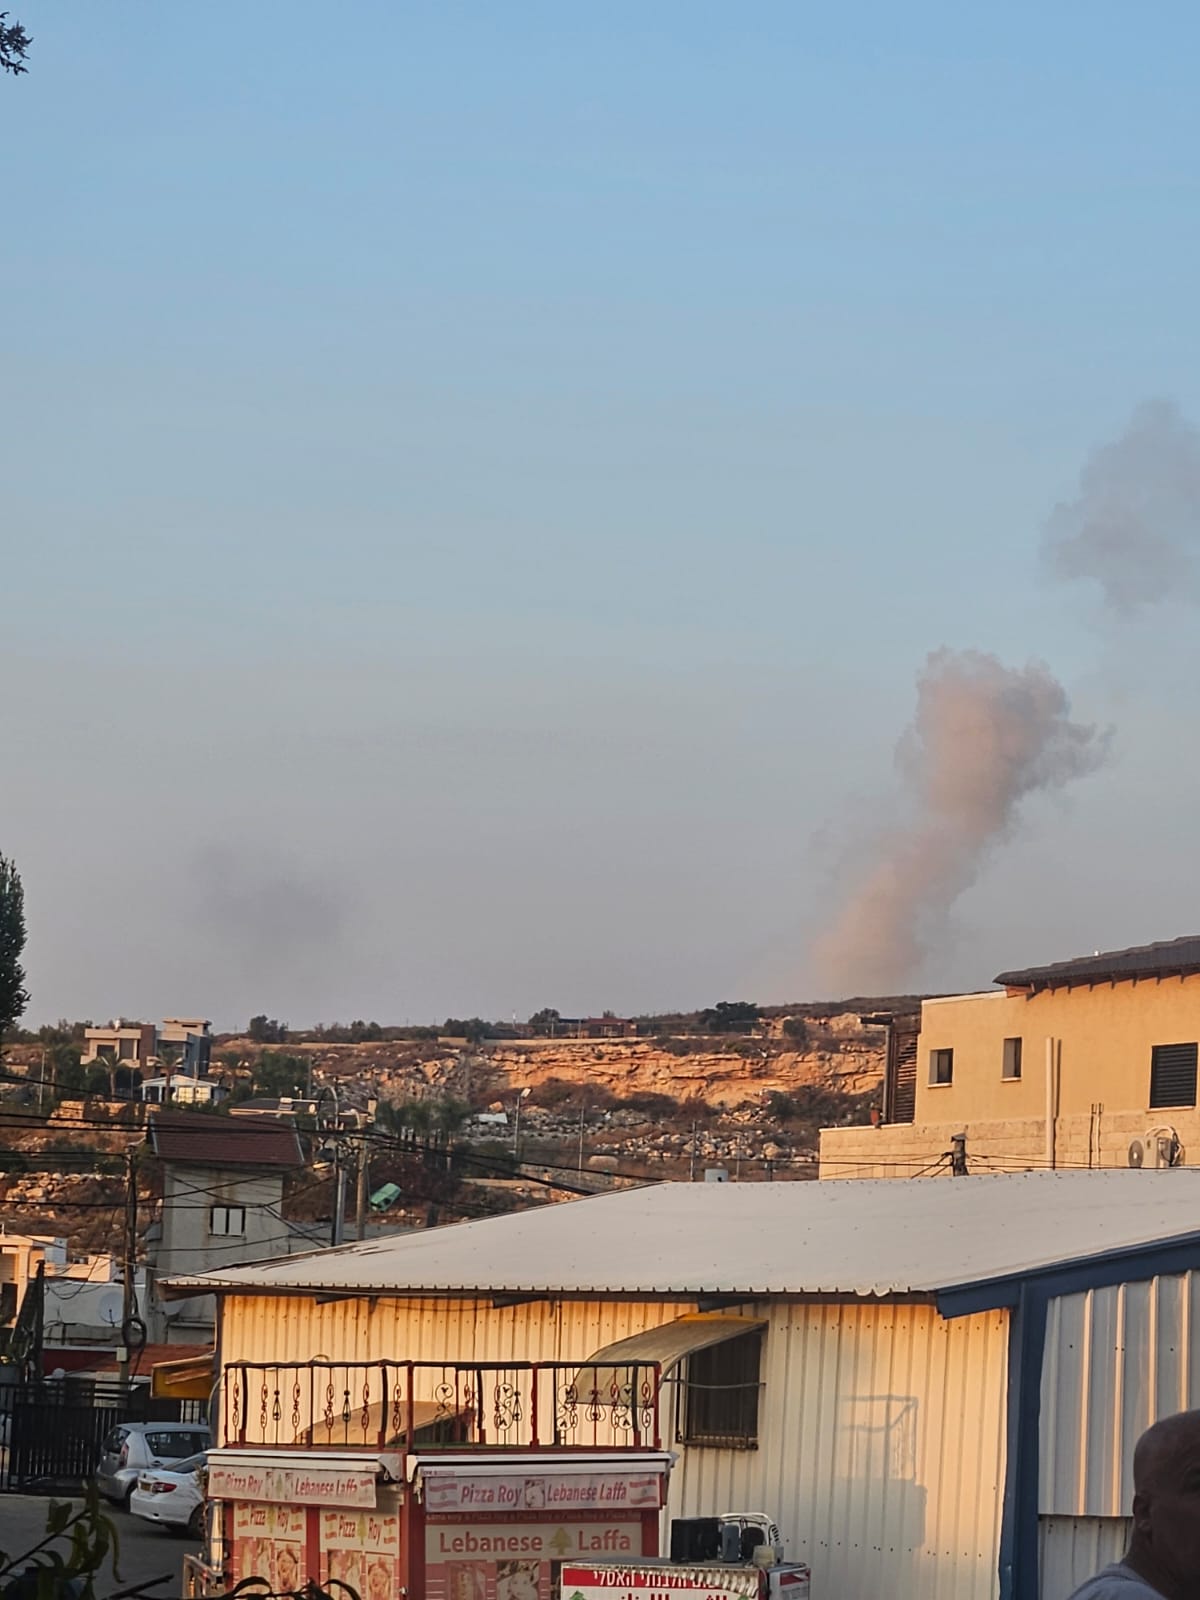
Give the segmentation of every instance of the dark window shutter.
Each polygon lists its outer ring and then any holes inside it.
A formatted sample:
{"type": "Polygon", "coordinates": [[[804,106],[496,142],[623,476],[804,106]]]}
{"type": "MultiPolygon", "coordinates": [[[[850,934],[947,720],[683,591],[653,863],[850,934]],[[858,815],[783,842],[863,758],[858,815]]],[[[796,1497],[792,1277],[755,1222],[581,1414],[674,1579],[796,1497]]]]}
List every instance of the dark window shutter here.
{"type": "Polygon", "coordinates": [[[752,1447],[757,1441],[762,1330],[755,1330],[693,1354],[689,1359],[680,1437],[682,1441],[734,1448],[752,1447]]]}
{"type": "Polygon", "coordinates": [[[1152,1046],[1150,1095],[1149,1104],[1151,1108],[1196,1106],[1198,1046],[1196,1042],[1152,1046]]]}

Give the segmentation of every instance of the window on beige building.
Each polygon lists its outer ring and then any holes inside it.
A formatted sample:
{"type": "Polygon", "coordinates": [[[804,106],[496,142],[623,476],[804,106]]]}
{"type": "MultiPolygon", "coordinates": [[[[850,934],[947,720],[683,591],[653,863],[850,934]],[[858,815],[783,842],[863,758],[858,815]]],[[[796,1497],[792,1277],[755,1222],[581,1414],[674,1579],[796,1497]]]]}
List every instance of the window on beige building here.
{"type": "Polygon", "coordinates": [[[1198,1046],[1196,1042],[1152,1046],[1149,1104],[1151,1108],[1194,1107],[1197,1102],[1197,1072],[1198,1046]]]}
{"type": "Polygon", "coordinates": [[[1004,1039],[1003,1046],[1002,1077],[1006,1080],[1019,1080],[1022,1075],[1022,1051],[1023,1041],[1021,1037],[1009,1037],[1004,1039]]]}
{"type": "Polygon", "coordinates": [[[931,1086],[948,1085],[953,1082],[953,1048],[948,1048],[930,1050],[929,1081],[931,1086]]]}

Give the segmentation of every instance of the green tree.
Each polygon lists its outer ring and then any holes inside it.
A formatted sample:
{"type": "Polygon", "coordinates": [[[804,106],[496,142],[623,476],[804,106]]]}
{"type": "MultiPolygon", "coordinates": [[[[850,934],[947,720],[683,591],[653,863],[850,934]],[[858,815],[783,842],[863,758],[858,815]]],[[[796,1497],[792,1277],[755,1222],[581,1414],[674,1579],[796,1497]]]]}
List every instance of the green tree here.
{"type": "Polygon", "coordinates": [[[28,69],[24,64],[32,39],[21,24],[8,21],[9,12],[0,12],[0,69],[15,76],[26,73],[28,69]]]}
{"type": "Polygon", "coordinates": [[[248,1035],[253,1042],[266,1044],[287,1042],[288,1027],[286,1022],[282,1023],[276,1019],[268,1018],[265,1013],[251,1018],[248,1027],[248,1035]]]}
{"type": "Polygon", "coordinates": [[[307,1058],[282,1052],[270,1052],[264,1051],[252,1070],[255,1089],[263,1095],[276,1098],[290,1097],[305,1094],[310,1065],[307,1058]]]}
{"type": "Polygon", "coordinates": [[[476,1017],[471,1019],[447,1018],[442,1031],[444,1035],[453,1038],[465,1038],[468,1043],[479,1043],[493,1032],[490,1025],[481,1018],[476,1017]]]}
{"type": "Polygon", "coordinates": [[[714,1007],[701,1011],[699,1020],[702,1026],[709,1028],[712,1032],[749,1031],[760,1019],[760,1010],[756,1003],[741,1001],[721,1001],[714,1007]]]}
{"type": "Polygon", "coordinates": [[[26,938],[23,890],[20,878],[12,862],[0,855],[0,1038],[14,1025],[23,1013],[29,998],[25,985],[25,975],[21,960],[26,938]]]}
{"type": "Polygon", "coordinates": [[[438,1102],[433,1113],[432,1124],[434,1142],[442,1146],[447,1146],[453,1137],[460,1133],[470,1114],[470,1108],[464,1103],[450,1097],[445,1097],[438,1102]]]}

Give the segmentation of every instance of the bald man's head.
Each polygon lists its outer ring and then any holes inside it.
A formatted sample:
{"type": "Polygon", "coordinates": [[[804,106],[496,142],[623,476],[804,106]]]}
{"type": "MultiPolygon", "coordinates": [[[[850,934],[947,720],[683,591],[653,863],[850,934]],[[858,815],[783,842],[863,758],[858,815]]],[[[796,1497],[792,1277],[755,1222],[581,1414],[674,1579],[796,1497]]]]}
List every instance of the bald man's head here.
{"type": "Polygon", "coordinates": [[[1173,1482],[1180,1469],[1183,1459],[1200,1447],[1200,1410],[1191,1410],[1166,1417],[1153,1425],[1140,1437],[1135,1448],[1133,1467],[1135,1493],[1152,1493],[1164,1484],[1173,1482]]]}
{"type": "Polygon", "coordinates": [[[1134,1527],[1127,1563],[1147,1580],[1168,1600],[1189,1600],[1200,1592],[1200,1411],[1194,1410],[1163,1418],[1144,1433],[1134,1449],[1134,1527]]]}

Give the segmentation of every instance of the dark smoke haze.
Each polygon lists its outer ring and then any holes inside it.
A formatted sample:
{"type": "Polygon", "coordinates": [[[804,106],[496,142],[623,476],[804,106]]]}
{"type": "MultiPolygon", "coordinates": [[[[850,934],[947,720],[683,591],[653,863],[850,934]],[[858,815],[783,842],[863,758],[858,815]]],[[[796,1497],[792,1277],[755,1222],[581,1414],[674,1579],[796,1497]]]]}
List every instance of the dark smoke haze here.
{"type": "Polygon", "coordinates": [[[1045,525],[1043,554],[1050,571],[1062,580],[1091,579],[1099,585],[1107,608],[1125,617],[1167,598],[1197,599],[1197,555],[1200,551],[1200,436],[1170,402],[1156,401],[1140,405],[1122,435],[1095,450],[1081,473],[1079,496],[1056,507],[1045,525]]]}
{"type": "Polygon", "coordinates": [[[898,993],[918,978],[925,955],[944,936],[949,909],[977,877],[991,850],[1013,834],[1026,796],[1056,790],[1094,770],[1105,759],[1107,740],[1096,728],[1070,721],[1068,694],[1046,666],[1036,662],[1015,670],[984,653],[942,650],[930,656],[919,680],[916,716],[897,747],[897,762],[910,802],[911,822],[885,836],[828,933],[818,942],[816,957],[823,993],[898,993]]]}

